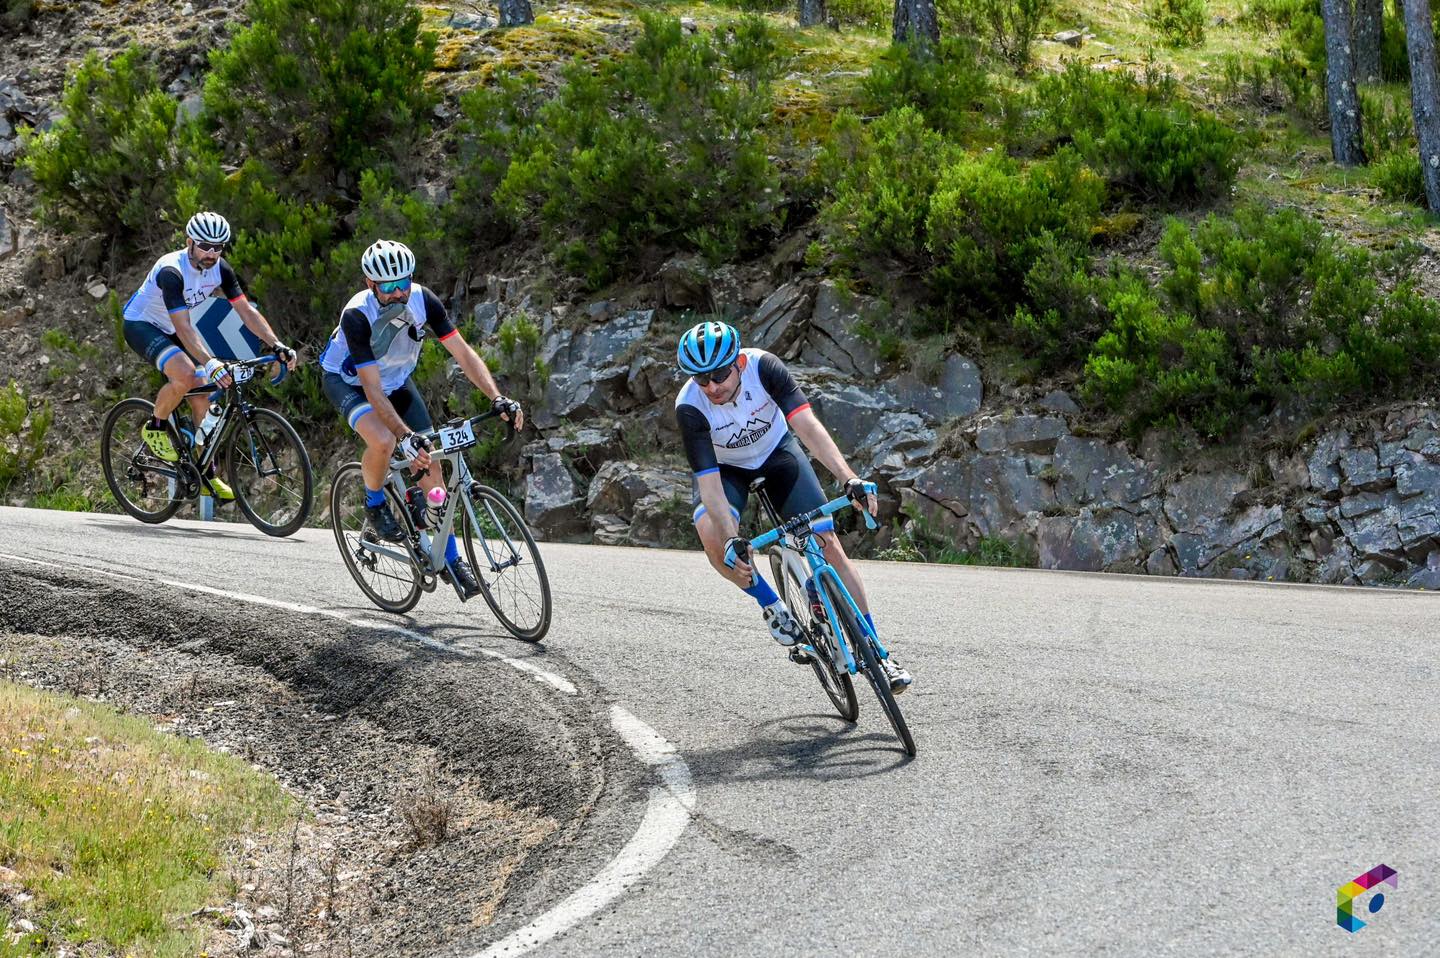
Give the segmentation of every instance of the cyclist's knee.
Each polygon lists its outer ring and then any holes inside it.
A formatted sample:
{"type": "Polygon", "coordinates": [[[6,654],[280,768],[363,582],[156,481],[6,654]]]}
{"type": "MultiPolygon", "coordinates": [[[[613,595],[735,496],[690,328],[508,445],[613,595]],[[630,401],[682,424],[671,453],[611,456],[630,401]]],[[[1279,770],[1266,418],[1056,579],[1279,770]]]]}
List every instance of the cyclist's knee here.
{"type": "Polygon", "coordinates": [[[832,563],[847,560],[848,557],[838,537],[833,531],[820,533],[822,548],[826,556],[832,563]]]}

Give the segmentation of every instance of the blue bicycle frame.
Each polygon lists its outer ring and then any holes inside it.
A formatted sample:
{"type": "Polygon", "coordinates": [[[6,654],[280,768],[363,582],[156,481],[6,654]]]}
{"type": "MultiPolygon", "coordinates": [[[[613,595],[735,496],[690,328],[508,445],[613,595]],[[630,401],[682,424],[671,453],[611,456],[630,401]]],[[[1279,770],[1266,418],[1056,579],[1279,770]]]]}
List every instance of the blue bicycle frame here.
{"type": "MultiPolygon", "coordinates": [[[[849,606],[855,620],[872,643],[880,660],[888,659],[889,654],[864,616],[835,569],[826,560],[817,536],[810,526],[814,521],[851,507],[851,500],[843,496],[832,500],[814,510],[794,517],[749,542],[752,554],[759,552],[778,542],[805,555],[812,577],[816,577],[816,589],[830,623],[849,674],[855,675],[859,668],[848,642],[844,641],[837,614],[827,591],[818,586],[823,577],[831,580],[849,606]]],[[[878,525],[869,513],[862,511],[867,528],[874,530],[878,525]]]]}

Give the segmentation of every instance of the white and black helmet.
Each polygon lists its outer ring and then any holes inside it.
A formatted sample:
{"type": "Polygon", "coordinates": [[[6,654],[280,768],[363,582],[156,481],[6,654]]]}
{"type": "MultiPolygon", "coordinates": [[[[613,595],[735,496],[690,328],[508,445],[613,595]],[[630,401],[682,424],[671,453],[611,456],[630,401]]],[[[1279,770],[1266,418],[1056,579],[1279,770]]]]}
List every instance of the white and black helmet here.
{"type": "Polygon", "coordinates": [[[408,247],[398,242],[387,240],[379,240],[368,248],[362,256],[362,269],[366,277],[377,283],[398,280],[412,276],[415,270],[416,262],[414,255],[408,247]]]}
{"type": "Polygon", "coordinates": [[[194,214],[187,223],[185,231],[187,236],[196,242],[212,244],[227,244],[231,238],[231,229],[227,220],[218,213],[204,211],[194,214]]]}

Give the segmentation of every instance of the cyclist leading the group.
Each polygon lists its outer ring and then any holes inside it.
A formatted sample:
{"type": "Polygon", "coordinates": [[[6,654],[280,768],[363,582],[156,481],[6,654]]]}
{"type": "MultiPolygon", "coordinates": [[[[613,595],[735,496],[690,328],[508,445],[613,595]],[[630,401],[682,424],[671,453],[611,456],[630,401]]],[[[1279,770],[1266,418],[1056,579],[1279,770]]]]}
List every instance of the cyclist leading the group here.
{"type": "MultiPolygon", "coordinates": [[[[154,400],[153,418],[141,428],[141,437],[154,455],[170,463],[180,459],[168,418],[192,389],[207,383],[223,387],[231,384],[224,362],[211,356],[192,324],[190,312],[219,289],[248,328],[293,370],[297,359],[295,351],[279,342],[269,324],[245,296],[235,272],[222,256],[231,238],[230,224],[217,212],[199,212],[186,223],[186,247],[160,257],[123,309],[123,340],[168,378],[154,400]]],[[[208,412],[209,398],[203,394],[188,397],[197,428],[208,412]]],[[[212,473],[206,479],[219,499],[230,500],[235,497],[229,486],[212,473]]],[[[196,444],[203,443],[205,436],[196,435],[196,444]]]]}
{"type": "MultiPolygon", "coordinates": [[[[810,450],[844,486],[856,509],[878,510],[876,497],[850,467],[780,358],[761,349],[741,349],[738,332],[727,324],[706,321],[682,335],[677,350],[678,366],[690,376],[675,400],[676,418],[693,476],[694,523],[711,566],[756,600],[774,639],[792,650],[803,634],[776,593],[748,560],[737,524],[747,502],[750,481],[763,476],[767,492],[784,520],[817,508],[827,501],[805,449],[810,450]]],[[[833,520],[827,517],[813,523],[828,562],[835,568],[873,630],[874,624],[863,583],[835,533],[833,520]]],[[[893,692],[904,692],[913,679],[892,657],[881,661],[893,692]]]]}
{"type": "MultiPolygon", "coordinates": [[[[338,324],[320,356],[325,394],[366,444],[360,465],[366,490],[366,524],[369,532],[384,541],[399,542],[404,532],[388,508],[383,491],[393,452],[423,472],[418,482],[427,491],[443,484],[440,459],[431,457],[424,434],[434,429],[421,395],[411,379],[426,334],[433,334],[452,356],[471,383],[491,399],[494,410],[517,430],[523,427],[524,417],[520,405],[501,394],[486,364],[454,326],[434,292],[412,281],[417,262],[411,250],[401,243],[381,239],[367,249],[360,260],[366,286],[346,303],[338,324]]],[[[471,567],[460,557],[453,533],[446,542],[446,568],[441,577],[458,585],[467,599],[480,590],[471,567]]]]}

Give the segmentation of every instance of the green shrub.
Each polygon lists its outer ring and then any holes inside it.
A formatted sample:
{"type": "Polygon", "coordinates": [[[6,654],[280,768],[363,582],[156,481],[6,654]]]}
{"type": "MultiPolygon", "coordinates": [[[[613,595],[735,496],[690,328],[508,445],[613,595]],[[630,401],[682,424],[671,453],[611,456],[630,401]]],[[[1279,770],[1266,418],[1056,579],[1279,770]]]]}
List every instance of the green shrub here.
{"type": "MultiPolygon", "coordinates": [[[[852,24],[867,27],[873,30],[888,30],[892,22],[893,4],[880,0],[827,0],[826,8],[829,15],[841,24],[852,24]]],[[[791,7],[794,3],[786,3],[783,7],[791,7]]]]}
{"type": "Polygon", "coordinates": [[[1388,153],[1371,163],[1369,168],[1373,183],[1388,200],[1410,203],[1424,207],[1428,205],[1418,151],[1388,153]]]}
{"type": "Polygon", "coordinates": [[[47,132],[22,131],[23,163],[35,181],[41,211],[49,222],[65,230],[80,229],[103,233],[143,247],[165,231],[160,213],[166,206],[175,160],[171,144],[178,103],[160,89],[156,75],[141,49],[132,46],[116,57],[104,60],[96,53],[89,54],[67,81],[61,100],[62,118],[47,132]]]}
{"type": "Polygon", "coordinates": [[[1177,98],[1173,78],[1150,71],[1142,81],[1122,72],[1096,72],[1072,60],[1063,72],[1043,79],[1036,85],[1034,128],[1042,141],[1057,142],[1072,140],[1087,162],[1114,185],[1141,198],[1174,202],[1203,200],[1227,193],[1238,169],[1239,136],[1214,116],[1198,110],[1177,98]]]}
{"type": "Polygon", "coordinates": [[[1359,86],[1357,90],[1361,115],[1361,126],[1366,157],[1379,157],[1396,151],[1413,150],[1415,146],[1413,112],[1408,88],[1379,88],[1371,86],[1359,86]]]}
{"type": "Polygon", "coordinates": [[[940,172],[958,152],[938,133],[928,127],[919,111],[908,107],[885,114],[866,127],[855,115],[843,111],[837,118],[818,164],[824,178],[832,185],[833,199],[821,216],[836,252],[853,264],[862,259],[895,260],[917,264],[928,263],[926,221],[932,196],[939,182],[940,172]]]}
{"type": "Polygon", "coordinates": [[[34,0],[4,0],[0,5],[0,35],[18,33],[28,22],[35,12],[34,0]]]}
{"type": "Polygon", "coordinates": [[[1092,275],[1085,252],[1047,235],[1037,246],[1024,280],[1024,301],[1011,316],[1012,332],[1029,354],[1038,358],[1047,368],[1060,369],[1082,362],[1108,320],[1105,305],[1114,277],[1092,275]]]}
{"type": "Polygon", "coordinates": [[[1187,420],[1209,435],[1221,435],[1284,398],[1321,402],[1429,394],[1440,371],[1440,306],[1417,292],[1408,275],[1413,264],[1407,251],[1381,259],[1326,234],[1319,223],[1293,211],[1244,205],[1229,220],[1212,216],[1192,228],[1172,220],[1159,247],[1166,273],[1157,290],[1137,275],[1113,285],[1106,306],[1112,320],[1086,362],[1086,389],[1138,425],[1170,419],[1187,420]]]}
{"type": "Polygon", "coordinates": [[[44,455],[46,434],[53,420],[53,412],[48,404],[38,405],[32,411],[26,397],[17,383],[12,381],[7,388],[0,389],[0,495],[4,495],[14,482],[30,472],[44,455]]]}
{"type": "Polygon", "coordinates": [[[931,200],[927,222],[928,244],[937,261],[930,283],[948,302],[989,312],[1013,303],[1038,255],[1060,248],[1073,249],[1087,244],[1104,195],[1104,185],[1071,150],[1063,150],[1051,160],[1025,166],[997,153],[959,159],[944,169],[931,200]]]}
{"type": "Polygon", "coordinates": [[[546,99],[536,74],[513,75],[500,71],[493,76],[492,85],[481,85],[464,94],[459,100],[459,114],[450,135],[455,166],[455,181],[446,215],[454,235],[488,246],[505,240],[516,224],[514,210],[501,209],[494,201],[494,193],[506,177],[514,157],[527,155],[535,147],[537,115],[546,99]]]}
{"type": "Polygon", "coordinates": [[[979,58],[977,44],[968,38],[945,37],[930,56],[917,56],[909,44],[894,44],[881,55],[862,84],[865,112],[876,115],[907,106],[917,109],[932,128],[951,135],[967,133],[976,123],[978,114],[987,104],[990,94],[990,81],[979,58]]]}
{"type": "Polygon", "coordinates": [[[329,200],[336,187],[354,186],[364,170],[407,169],[419,138],[425,132],[436,95],[425,83],[434,56],[435,34],[421,29],[421,11],[406,0],[250,0],[245,10],[249,25],[213,54],[204,92],[205,108],[225,139],[285,179],[287,192],[311,200],[329,200]]]}
{"type": "Polygon", "coordinates": [[[1174,48],[1192,47],[1203,43],[1207,16],[1205,0],[1150,0],[1146,8],[1147,17],[1167,45],[1174,48]]]}
{"type": "Polygon", "coordinates": [[[644,32],[630,52],[594,67],[578,64],[569,68],[556,98],[538,109],[531,134],[521,137],[495,195],[497,205],[513,217],[537,210],[554,252],[569,269],[598,287],[614,278],[647,246],[688,246],[719,262],[751,247],[758,234],[779,224],[780,182],[760,126],[771,111],[770,84],[780,66],[778,46],[769,28],[758,17],[742,20],[714,36],[685,34],[677,19],[643,14],[644,32]]]}
{"type": "Polygon", "coordinates": [[[983,25],[996,52],[1019,74],[1024,75],[1032,64],[1032,45],[1041,23],[1054,9],[1054,0],[969,0],[976,19],[983,25]]]}

